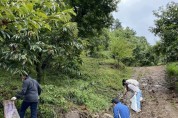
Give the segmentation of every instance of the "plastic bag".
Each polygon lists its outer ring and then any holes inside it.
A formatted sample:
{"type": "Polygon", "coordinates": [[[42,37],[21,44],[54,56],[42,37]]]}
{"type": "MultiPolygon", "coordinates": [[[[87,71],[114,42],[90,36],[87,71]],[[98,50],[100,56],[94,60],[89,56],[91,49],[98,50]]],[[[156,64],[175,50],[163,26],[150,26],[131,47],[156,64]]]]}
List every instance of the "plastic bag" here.
{"type": "Polygon", "coordinates": [[[134,94],[134,96],[130,99],[131,103],[131,109],[132,109],[137,112],[138,110],[137,105],[137,101],[136,94],[134,94]]]}
{"type": "Polygon", "coordinates": [[[4,110],[4,118],[20,118],[20,117],[15,106],[14,101],[9,100],[5,100],[4,102],[3,100],[4,110]]]}

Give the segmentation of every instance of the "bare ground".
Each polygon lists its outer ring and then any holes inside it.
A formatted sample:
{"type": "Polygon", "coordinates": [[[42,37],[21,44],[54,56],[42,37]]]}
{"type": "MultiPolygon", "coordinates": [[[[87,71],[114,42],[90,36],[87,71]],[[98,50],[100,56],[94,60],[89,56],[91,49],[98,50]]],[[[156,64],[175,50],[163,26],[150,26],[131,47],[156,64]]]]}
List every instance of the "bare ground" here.
{"type": "Polygon", "coordinates": [[[132,77],[133,79],[137,79],[140,83],[143,94],[144,100],[142,104],[142,110],[140,113],[136,113],[132,111],[131,112],[131,118],[178,118],[178,100],[176,97],[175,93],[167,88],[167,85],[165,79],[166,79],[165,68],[164,66],[154,66],[152,67],[140,67],[134,68],[134,74],[132,77]]]}

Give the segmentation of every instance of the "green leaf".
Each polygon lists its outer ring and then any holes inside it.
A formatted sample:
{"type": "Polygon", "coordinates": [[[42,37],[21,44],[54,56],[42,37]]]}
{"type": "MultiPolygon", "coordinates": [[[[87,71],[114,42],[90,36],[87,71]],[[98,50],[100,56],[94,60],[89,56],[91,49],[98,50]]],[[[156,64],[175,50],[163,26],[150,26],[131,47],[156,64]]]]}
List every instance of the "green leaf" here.
{"type": "Polygon", "coordinates": [[[30,3],[26,4],[26,5],[29,10],[29,11],[33,11],[33,4],[31,3],[30,3]]]}
{"type": "Polygon", "coordinates": [[[45,28],[49,29],[51,32],[51,28],[49,24],[45,24],[45,28]]]}
{"type": "Polygon", "coordinates": [[[48,18],[46,14],[41,12],[34,12],[40,17],[46,19],[48,18]]]}

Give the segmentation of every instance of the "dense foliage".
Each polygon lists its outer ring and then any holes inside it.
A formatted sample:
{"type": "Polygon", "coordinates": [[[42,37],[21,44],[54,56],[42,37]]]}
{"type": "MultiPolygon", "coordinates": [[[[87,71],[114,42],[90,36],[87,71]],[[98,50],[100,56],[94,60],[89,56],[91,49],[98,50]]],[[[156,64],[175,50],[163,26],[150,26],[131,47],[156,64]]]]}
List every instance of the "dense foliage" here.
{"type": "Polygon", "coordinates": [[[72,7],[73,7],[76,14],[75,18],[74,16],[73,19],[74,21],[78,23],[79,33],[79,37],[82,37],[87,38],[94,35],[96,31],[98,32],[102,30],[104,28],[109,27],[111,26],[113,21],[113,17],[111,13],[111,12],[115,11],[117,7],[117,2],[118,4],[119,0],[89,0],[91,1],[83,0],[67,0],[72,7]]]}
{"type": "Polygon", "coordinates": [[[177,48],[178,42],[178,31],[177,33],[178,25],[178,21],[177,23],[178,15],[178,4],[173,2],[171,2],[167,4],[166,8],[161,8],[157,11],[154,12],[154,15],[158,18],[155,21],[155,27],[154,27],[151,29],[154,34],[157,35],[162,39],[157,44],[155,47],[156,53],[160,54],[160,55],[163,59],[163,60],[167,62],[176,61],[178,60],[178,46],[177,48]]]}
{"type": "Polygon", "coordinates": [[[26,0],[22,1],[17,1],[5,0],[0,2],[1,10],[0,15],[1,19],[0,30],[1,37],[0,38],[1,54],[0,52],[1,60],[0,66],[14,73],[28,73],[32,70],[36,70],[38,81],[40,81],[42,77],[42,71],[48,66],[53,66],[48,64],[59,65],[56,67],[60,67],[68,65],[71,69],[75,62],[81,61],[79,59],[80,50],[81,48],[80,43],[77,39],[77,32],[78,34],[77,24],[73,22],[70,22],[71,19],[75,14],[73,10],[67,6],[66,6],[64,2],[60,1],[50,0],[52,1],[31,0],[31,1],[26,0]]]}
{"type": "Polygon", "coordinates": [[[89,39],[91,42],[88,49],[89,49],[89,52],[90,56],[97,57],[102,57],[113,58],[119,63],[122,65],[123,64],[129,66],[145,66],[156,65],[158,62],[158,57],[154,51],[153,46],[150,45],[147,41],[145,37],[141,36],[142,37],[136,36],[136,32],[129,28],[130,27],[124,28],[123,28],[118,20],[116,19],[111,30],[104,29],[101,35],[100,33],[99,35],[89,39]],[[107,52],[107,55],[105,55],[105,52],[107,52]]]}
{"type": "MultiPolygon", "coordinates": [[[[116,10],[118,0],[101,0],[97,1],[95,0],[91,1],[71,0],[72,1],[64,0],[58,0],[60,1],[52,0],[47,1],[35,0],[30,1],[26,0],[22,1],[20,0],[14,1],[8,0],[4,0],[0,2],[1,9],[0,19],[0,30],[1,38],[0,36],[1,54],[1,61],[0,66],[10,71],[15,74],[18,73],[29,73],[32,71],[37,74],[38,81],[41,81],[45,72],[46,68],[53,68],[59,70],[63,70],[59,72],[70,72],[78,69],[78,63],[81,63],[80,57],[80,53],[82,50],[82,46],[81,42],[78,37],[78,30],[79,32],[79,37],[85,37],[87,40],[87,45],[83,45],[93,53],[92,50],[95,50],[95,45],[100,43],[93,43],[98,41],[97,37],[104,27],[109,27],[112,23],[113,19],[111,13],[112,11],[116,10]],[[90,40],[92,36],[92,40],[90,40]]],[[[108,40],[107,38],[104,40],[108,40]]]]}
{"type": "Polygon", "coordinates": [[[167,84],[170,89],[175,89],[177,94],[178,90],[178,62],[173,62],[175,63],[168,63],[166,66],[167,77],[166,81],[167,79],[167,84]]]}
{"type": "Polygon", "coordinates": [[[176,61],[175,63],[171,63],[167,64],[166,69],[167,73],[169,77],[178,77],[178,63],[176,61]]]}
{"type": "MultiPolygon", "coordinates": [[[[111,51],[113,50],[112,48],[115,47],[116,47],[118,51],[116,51],[117,55],[119,56],[120,60],[121,61],[125,64],[129,66],[144,66],[153,65],[157,64],[156,60],[156,56],[155,53],[152,53],[152,47],[147,41],[145,37],[142,37],[136,36],[136,32],[135,32],[131,29],[127,27],[128,28],[118,28],[116,29],[112,32],[110,33],[113,34],[114,32],[114,36],[110,35],[112,36],[111,39],[114,38],[116,39],[113,39],[119,43],[114,43],[112,39],[111,42],[112,44],[113,42],[115,46],[113,46],[111,45],[111,51]]],[[[114,53],[113,53],[114,55],[116,54],[114,53]]]]}

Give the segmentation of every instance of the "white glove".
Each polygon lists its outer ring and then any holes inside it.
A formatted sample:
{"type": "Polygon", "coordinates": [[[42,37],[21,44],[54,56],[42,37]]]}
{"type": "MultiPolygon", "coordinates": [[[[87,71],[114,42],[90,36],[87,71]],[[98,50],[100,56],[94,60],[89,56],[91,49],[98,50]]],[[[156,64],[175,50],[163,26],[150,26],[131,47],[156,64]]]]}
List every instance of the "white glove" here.
{"type": "Polygon", "coordinates": [[[140,97],[140,101],[143,101],[143,97],[140,97]]]}
{"type": "Polygon", "coordinates": [[[12,97],[11,100],[14,101],[18,98],[15,97],[12,97]]]}

